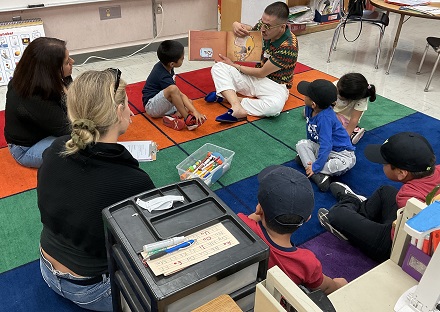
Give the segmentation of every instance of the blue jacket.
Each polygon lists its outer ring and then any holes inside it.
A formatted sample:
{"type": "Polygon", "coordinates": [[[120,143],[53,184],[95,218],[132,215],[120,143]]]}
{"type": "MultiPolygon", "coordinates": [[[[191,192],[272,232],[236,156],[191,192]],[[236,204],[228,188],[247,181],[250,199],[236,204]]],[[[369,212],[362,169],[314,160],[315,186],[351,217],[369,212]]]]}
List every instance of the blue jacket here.
{"type": "Polygon", "coordinates": [[[323,110],[316,115],[312,117],[313,111],[311,107],[305,106],[307,138],[320,145],[316,161],[312,165],[312,169],[314,173],[319,173],[323,168],[328,159],[329,155],[331,151],[340,152],[345,150],[354,151],[355,149],[351,142],[349,135],[338,119],[332,107],[328,107],[327,109],[323,110]]]}

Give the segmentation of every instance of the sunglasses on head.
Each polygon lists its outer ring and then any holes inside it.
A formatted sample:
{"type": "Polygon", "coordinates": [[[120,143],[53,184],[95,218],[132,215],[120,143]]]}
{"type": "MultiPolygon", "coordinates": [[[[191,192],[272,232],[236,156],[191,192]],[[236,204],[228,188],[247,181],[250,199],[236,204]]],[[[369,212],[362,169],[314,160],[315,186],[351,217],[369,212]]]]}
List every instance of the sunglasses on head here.
{"type": "Polygon", "coordinates": [[[118,88],[120,83],[120,80],[122,72],[117,68],[108,68],[107,70],[111,72],[115,75],[115,82],[114,93],[116,94],[118,88]]]}

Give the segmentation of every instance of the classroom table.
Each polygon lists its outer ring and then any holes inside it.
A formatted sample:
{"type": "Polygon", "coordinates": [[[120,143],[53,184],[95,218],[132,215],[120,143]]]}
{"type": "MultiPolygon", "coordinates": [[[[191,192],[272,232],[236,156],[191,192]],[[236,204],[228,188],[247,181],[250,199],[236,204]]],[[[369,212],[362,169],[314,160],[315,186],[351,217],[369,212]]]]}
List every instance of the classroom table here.
{"type": "MultiPolygon", "coordinates": [[[[404,20],[405,16],[412,16],[421,18],[434,19],[440,20],[440,16],[436,15],[431,15],[405,10],[400,10],[400,6],[388,3],[383,0],[370,0],[371,4],[376,7],[384,10],[388,12],[392,12],[400,14],[400,18],[393,44],[393,46],[386,72],[386,74],[389,74],[390,67],[392,62],[397,45],[404,20]]],[[[440,6],[440,3],[435,3],[430,5],[440,6]]],[[[433,34],[427,34],[426,37],[427,37],[433,34]]]]}

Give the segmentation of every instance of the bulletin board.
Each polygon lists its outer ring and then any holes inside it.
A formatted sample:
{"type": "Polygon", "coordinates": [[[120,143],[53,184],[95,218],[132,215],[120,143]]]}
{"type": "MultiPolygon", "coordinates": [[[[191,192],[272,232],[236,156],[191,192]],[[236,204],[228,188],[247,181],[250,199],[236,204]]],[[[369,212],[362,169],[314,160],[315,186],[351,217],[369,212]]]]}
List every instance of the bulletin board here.
{"type": "Polygon", "coordinates": [[[42,20],[40,19],[31,19],[33,20],[28,20],[5,22],[0,22],[0,85],[7,85],[12,78],[14,70],[23,53],[24,50],[30,42],[37,38],[45,35],[42,20]]]}

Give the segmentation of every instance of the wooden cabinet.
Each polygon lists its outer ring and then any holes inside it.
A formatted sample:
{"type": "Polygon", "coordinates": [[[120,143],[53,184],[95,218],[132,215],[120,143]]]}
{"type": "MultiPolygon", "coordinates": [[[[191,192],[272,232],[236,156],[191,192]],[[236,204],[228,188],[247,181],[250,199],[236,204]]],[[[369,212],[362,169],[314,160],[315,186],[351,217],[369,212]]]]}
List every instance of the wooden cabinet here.
{"type": "MultiPolygon", "coordinates": [[[[232,23],[235,21],[240,21],[252,25],[252,26],[260,19],[265,7],[275,1],[273,0],[218,0],[221,5],[221,30],[232,30],[232,23]]],[[[297,35],[300,35],[334,28],[337,26],[338,22],[328,23],[313,26],[308,26],[305,30],[298,33],[297,35]]],[[[309,5],[310,0],[286,0],[286,2],[289,7],[297,5],[309,5]]]]}

